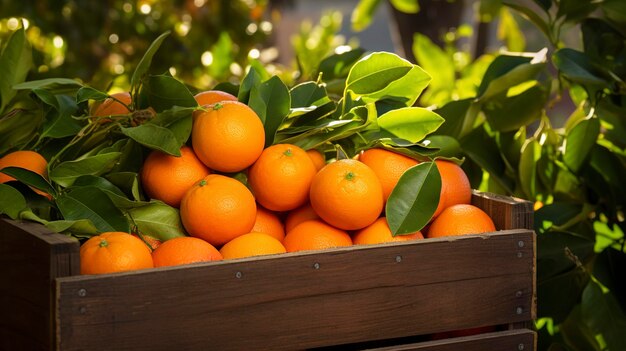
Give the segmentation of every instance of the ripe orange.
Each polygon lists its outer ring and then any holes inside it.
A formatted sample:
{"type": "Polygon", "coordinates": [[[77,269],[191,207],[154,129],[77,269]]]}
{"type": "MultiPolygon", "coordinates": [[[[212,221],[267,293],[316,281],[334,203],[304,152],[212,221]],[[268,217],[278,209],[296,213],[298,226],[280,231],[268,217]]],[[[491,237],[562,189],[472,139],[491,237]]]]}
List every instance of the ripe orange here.
{"type": "Polygon", "coordinates": [[[211,169],[226,172],[238,172],[253,164],[263,151],[265,140],[265,134],[263,125],[257,114],[245,104],[235,101],[224,101],[211,105],[207,110],[199,114],[193,123],[192,134],[192,144],[194,151],[200,160],[211,169]]]}
{"type": "Polygon", "coordinates": [[[419,231],[412,234],[404,235],[399,235],[393,236],[387,222],[385,217],[381,217],[372,224],[360,230],[353,235],[353,240],[354,244],[376,244],[390,242],[396,242],[414,240],[423,239],[423,234],[419,231]]]}
{"type": "Polygon", "coordinates": [[[307,201],[312,180],[316,173],[314,164],[305,151],[295,145],[285,144],[276,144],[265,149],[257,160],[250,168],[248,174],[248,183],[252,190],[257,201],[266,208],[275,211],[287,211],[298,207],[307,201]]]}
{"type": "Polygon", "coordinates": [[[334,227],[320,220],[310,220],[301,223],[291,230],[285,237],[283,243],[288,252],[292,252],[310,250],[320,250],[337,247],[351,246],[353,243],[349,235],[344,231],[334,227]]]}
{"type": "Polygon", "coordinates": [[[218,250],[211,244],[201,239],[192,237],[177,237],[166,241],[151,253],[155,267],[172,266],[188,264],[197,262],[201,262],[217,260],[221,260],[222,256],[218,250]]]}
{"type": "Polygon", "coordinates": [[[162,241],[156,238],[149,235],[141,234],[141,236],[138,235],[133,233],[132,235],[138,238],[144,242],[148,247],[152,252],[162,244],[162,241]]]}
{"type": "Polygon", "coordinates": [[[310,202],[316,213],[325,221],[338,228],[346,230],[354,230],[363,228],[374,222],[379,216],[383,207],[383,192],[381,184],[373,170],[360,161],[349,159],[343,159],[327,165],[314,176],[310,191],[310,202]]]}
{"type": "Polygon", "coordinates": [[[107,232],[92,237],[82,244],[80,250],[80,266],[81,274],[100,274],[126,271],[149,268],[153,268],[153,262],[149,248],[138,238],[123,232],[107,232]]]}
{"type": "Polygon", "coordinates": [[[405,171],[419,163],[419,162],[411,158],[388,150],[377,148],[373,148],[365,151],[360,154],[359,160],[371,168],[376,174],[381,183],[383,190],[383,194],[385,202],[405,171]]]}
{"type": "Polygon", "coordinates": [[[309,156],[313,162],[314,165],[317,171],[321,170],[326,164],[326,161],[324,156],[320,151],[313,149],[311,149],[306,151],[309,156]]]}
{"type": "Polygon", "coordinates": [[[469,204],[471,201],[471,186],[468,177],[460,166],[450,161],[436,160],[436,164],[441,176],[441,188],[439,204],[433,216],[433,218],[437,217],[445,208],[457,204],[469,204]]]}
{"type": "MultiPolygon", "coordinates": [[[[0,169],[7,167],[18,167],[26,169],[36,173],[47,179],[47,160],[41,155],[34,151],[22,150],[24,151],[15,151],[7,154],[0,158],[0,169]]],[[[0,183],[5,183],[16,179],[3,173],[0,173],[0,183]]]]}
{"type": "Polygon", "coordinates": [[[92,108],[91,115],[97,117],[104,117],[118,115],[122,115],[127,114],[131,112],[127,106],[131,106],[132,100],[130,93],[126,92],[116,93],[109,95],[116,99],[108,98],[99,103],[94,104],[92,108]]]}
{"type": "Polygon", "coordinates": [[[191,187],[182,199],[180,207],[180,215],[184,227],[190,235],[203,239],[215,246],[220,246],[236,237],[250,232],[254,224],[256,216],[256,203],[252,194],[245,185],[234,179],[222,175],[210,174],[191,187]]]}
{"type": "Polygon", "coordinates": [[[220,252],[224,259],[232,259],[264,255],[285,253],[286,249],[280,241],[273,237],[265,233],[251,232],[233,239],[224,245],[220,250],[220,252]]]}
{"type": "Polygon", "coordinates": [[[257,205],[257,209],[255,222],[251,232],[258,232],[267,234],[277,239],[277,240],[282,241],[285,235],[285,230],[283,224],[277,214],[257,205]]]}
{"type": "MultiPolygon", "coordinates": [[[[217,90],[207,90],[209,91],[204,91],[197,93],[194,97],[199,106],[205,108],[209,105],[224,101],[237,101],[237,97],[225,92],[217,90]]],[[[203,112],[199,109],[198,111],[194,111],[193,116],[194,120],[200,114],[203,112]]]]}
{"type": "Polygon", "coordinates": [[[285,232],[287,233],[292,230],[296,226],[301,223],[308,220],[318,219],[320,218],[310,204],[308,203],[298,208],[291,211],[287,214],[285,221],[285,232]]]}
{"type": "Polygon", "coordinates": [[[495,231],[495,226],[492,220],[484,211],[477,207],[469,204],[457,204],[446,208],[442,212],[431,224],[428,230],[427,235],[429,238],[470,234],[476,234],[495,231]]]}
{"type": "Polygon", "coordinates": [[[141,179],[143,187],[150,198],[161,200],[171,206],[175,207],[179,207],[182,199],[187,190],[193,186],[193,184],[210,174],[210,170],[198,159],[191,148],[187,146],[183,146],[180,150],[181,156],[179,157],[169,155],[157,150],[152,151],[146,159],[141,170],[141,179]]]}

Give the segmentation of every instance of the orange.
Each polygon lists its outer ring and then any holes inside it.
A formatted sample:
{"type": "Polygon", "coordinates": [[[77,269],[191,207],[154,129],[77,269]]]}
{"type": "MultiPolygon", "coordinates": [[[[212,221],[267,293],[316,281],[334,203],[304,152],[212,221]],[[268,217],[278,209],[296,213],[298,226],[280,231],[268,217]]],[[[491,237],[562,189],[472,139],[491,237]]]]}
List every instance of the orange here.
{"type": "Polygon", "coordinates": [[[257,114],[245,104],[235,101],[225,101],[208,106],[207,110],[199,114],[194,121],[192,131],[192,144],[194,151],[200,160],[211,169],[223,172],[238,172],[252,165],[260,155],[263,150],[265,141],[265,134],[263,124],[257,114]]]}
{"type": "Polygon", "coordinates": [[[311,182],[316,173],[314,164],[305,151],[295,145],[285,144],[276,144],[265,149],[257,160],[250,168],[248,174],[248,182],[258,202],[266,208],[275,211],[287,211],[303,205],[308,199],[311,182]]]}
{"type": "Polygon", "coordinates": [[[236,237],[250,232],[254,224],[256,216],[256,202],[251,192],[239,181],[222,175],[210,174],[190,188],[182,199],[180,207],[180,215],[184,227],[191,236],[197,237],[205,240],[217,247],[222,245],[236,237]]]}
{"type": "Polygon", "coordinates": [[[153,268],[153,260],[149,248],[138,238],[123,232],[107,232],[92,237],[82,244],[80,250],[80,266],[81,274],[100,274],[126,271],[149,268],[153,268]]]}
{"type": "Polygon", "coordinates": [[[419,231],[412,234],[393,236],[387,222],[385,217],[381,217],[372,224],[360,230],[353,235],[353,240],[354,244],[376,244],[390,242],[396,242],[423,239],[423,234],[419,231]]]}
{"type": "Polygon", "coordinates": [[[293,252],[311,250],[321,250],[330,248],[352,246],[352,240],[348,234],[344,231],[334,227],[320,220],[309,220],[299,224],[286,235],[283,243],[288,252],[293,252]]]}
{"type": "Polygon", "coordinates": [[[310,194],[310,202],[316,213],[326,222],[338,228],[346,230],[354,230],[363,228],[374,222],[379,216],[383,208],[383,192],[381,184],[373,170],[360,161],[349,159],[343,159],[327,165],[316,174],[311,185],[310,194]]]}
{"type": "Polygon", "coordinates": [[[286,217],[285,222],[285,230],[287,233],[297,226],[299,224],[307,220],[318,219],[320,218],[310,204],[310,202],[300,207],[289,212],[286,217]]]}
{"type": "Polygon", "coordinates": [[[433,216],[433,218],[438,216],[445,208],[457,204],[470,204],[472,195],[471,186],[468,177],[460,166],[453,162],[441,160],[436,160],[436,165],[439,171],[441,178],[441,188],[439,204],[433,216]]]}
{"type": "Polygon", "coordinates": [[[179,207],[182,198],[188,189],[195,183],[208,175],[210,171],[196,156],[191,148],[187,146],[183,146],[180,150],[181,156],[179,157],[169,155],[157,150],[152,151],[146,159],[141,170],[141,179],[143,187],[149,197],[160,200],[173,207],[179,207]]]}
{"type": "Polygon", "coordinates": [[[283,224],[277,214],[257,205],[257,209],[255,222],[251,232],[259,232],[267,234],[281,241],[282,241],[285,235],[285,230],[283,224]]]}
{"type": "Polygon", "coordinates": [[[231,259],[265,255],[285,253],[286,249],[280,241],[273,237],[265,233],[251,232],[238,237],[230,241],[223,246],[220,251],[224,259],[231,259]]]}
{"type": "Polygon", "coordinates": [[[116,99],[108,98],[99,103],[94,104],[92,108],[91,115],[97,117],[104,117],[118,115],[122,115],[129,114],[131,111],[127,108],[132,104],[132,99],[130,93],[126,92],[116,93],[109,95],[116,99]]]}
{"type": "Polygon", "coordinates": [[[317,171],[318,171],[326,165],[326,161],[324,156],[320,151],[313,149],[311,149],[306,151],[309,156],[313,162],[314,165],[317,171]]]}
{"type": "MultiPolygon", "coordinates": [[[[18,167],[26,169],[36,173],[47,179],[47,162],[45,158],[37,152],[25,150],[23,151],[15,151],[7,154],[0,159],[0,169],[7,167],[18,167]]],[[[16,179],[0,172],[0,183],[5,183],[16,179]]]]}
{"type": "MultiPolygon", "coordinates": [[[[209,91],[204,91],[197,93],[194,97],[199,106],[205,108],[209,105],[224,101],[237,101],[237,97],[236,97],[231,94],[222,91],[216,90],[207,90],[209,91]]],[[[203,111],[199,110],[198,111],[194,111],[193,116],[194,119],[203,111]]]]}
{"type": "Polygon", "coordinates": [[[381,183],[383,190],[383,194],[385,203],[392,191],[405,171],[419,163],[419,162],[411,158],[388,150],[378,148],[374,148],[365,151],[360,154],[359,160],[371,168],[376,174],[381,183]]]}
{"type": "Polygon", "coordinates": [[[162,243],[162,241],[156,238],[149,235],[141,234],[141,236],[138,235],[133,233],[132,235],[138,238],[144,242],[148,247],[148,248],[152,251],[159,247],[162,243]]]}
{"type": "Polygon", "coordinates": [[[192,237],[177,237],[166,241],[151,253],[155,267],[172,266],[188,264],[198,262],[221,260],[222,256],[218,250],[211,244],[201,239],[192,237]]]}
{"type": "Polygon", "coordinates": [[[492,220],[484,211],[477,207],[469,204],[457,204],[446,208],[441,213],[431,224],[428,230],[427,235],[429,238],[470,234],[476,234],[495,231],[495,226],[492,220]]]}

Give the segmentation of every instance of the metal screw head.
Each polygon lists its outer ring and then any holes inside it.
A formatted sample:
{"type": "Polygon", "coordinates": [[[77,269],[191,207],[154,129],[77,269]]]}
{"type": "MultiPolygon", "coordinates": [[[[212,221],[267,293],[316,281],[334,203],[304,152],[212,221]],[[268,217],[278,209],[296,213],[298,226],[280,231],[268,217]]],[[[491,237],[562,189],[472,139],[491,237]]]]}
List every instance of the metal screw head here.
{"type": "Polygon", "coordinates": [[[235,276],[237,277],[235,278],[239,278],[238,279],[242,277],[242,272],[238,271],[239,272],[236,272],[235,276]]]}
{"type": "Polygon", "coordinates": [[[402,260],[402,256],[398,255],[395,257],[395,261],[398,263],[400,263],[402,260]]]}
{"type": "Polygon", "coordinates": [[[524,350],[524,344],[520,343],[519,345],[518,343],[518,350],[520,351],[524,350]]]}
{"type": "Polygon", "coordinates": [[[81,314],[85,314],[86,312],[86,308],[83,306],[79,308],[79,313],[81,314]]]}
{"type": "Polygon", "coordinates": [[[87,289],[82,288],[78,290],[78,295],[81,297],[85,297],[87,293],[86,290],[87,289]]]}
{"type": "Polygon", "coordinates": [[[523,312],[523,308],[521,307],[517,307],[516,310],[516,314],[521,315],[523,312]]]}
{"type": "Polygon", "coordinates": [[[522,248],[523,246],[524,248],[524,244],[525,245],[523,241],[518,241],[518,247],[522,248]]]}
{"type": "Polygon", "coordinates": [[[516,293],[516,297],[522,297],[523,293],[521,290],[518,290],[516,293]]]}
{"type": "Polygon", "coordinates": [[[517,256],[518,258],[522,258],[523,257],[523,253],[521,252],[517,252],[517,256]]]}
{"type": "Polygon", "coordinates": [[[315,264],[314,262],[313,268],[317,270],[318,269],[320,269],[320,264],[316,262],[315,264]]]}

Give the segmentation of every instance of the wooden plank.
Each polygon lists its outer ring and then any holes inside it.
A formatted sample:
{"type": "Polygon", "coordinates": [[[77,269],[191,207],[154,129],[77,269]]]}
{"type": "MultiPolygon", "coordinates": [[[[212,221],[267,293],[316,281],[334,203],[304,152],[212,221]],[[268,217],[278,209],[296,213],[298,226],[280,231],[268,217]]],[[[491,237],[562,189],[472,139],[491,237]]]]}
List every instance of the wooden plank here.
{"type": "Polygon", "coordinates": [[[512,229],[533,229],[534,211],[532,203],[526,200],[491,193],[481,192],[474,190],[472,196],[472,204],[484,210],[493,220],[497,230],[512,229]]]}
{"type": "Polygon", "coordinates": [[[534,232],[527,230],[508,230],[484,235],[452,237],[378,246],[357,246],[316,253],[296,253],[277,256],[198,264],[194,266],[166,268],[99,276],[78,276],[57,279],[59,348],[63,350],[90,349],[218,349],[222,350],[261,349],[300,349],[424,334],[487,325],[514,323],[531,319],[533,298],[534,232]]]}
{"type": "Polygon", "coordinates": [[[0,320],[0,350],[52,350],[55,344],[54,321],[54,278],[79,274],[78,241],[49,231],[45,227],[31,222],[18,222],[0,217],[0,290],[0,309],[2,313],[0,320]]]}
{"type": "Polygon", "coordinates": [[[460,350],[467,351],[504,350],[527,351],[536,350],[536,333],[531,330],[525,329],[519,329],[517,330],[510,330],[456,338],[402,345],[391,346],[379,348],[367,349],[373,351],[456,351],[460,350]]]}

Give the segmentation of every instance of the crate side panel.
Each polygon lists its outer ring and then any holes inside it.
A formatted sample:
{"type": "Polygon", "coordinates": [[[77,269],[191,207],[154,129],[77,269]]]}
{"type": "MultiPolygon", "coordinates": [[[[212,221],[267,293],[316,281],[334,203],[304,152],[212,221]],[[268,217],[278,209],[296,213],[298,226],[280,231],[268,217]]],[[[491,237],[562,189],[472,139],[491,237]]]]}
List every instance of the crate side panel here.
{"type": "Polygon", "coordinates": [[[472,204],[484,210],[493,220],[497,230],[516,229],[533,229],[534,214],[533,205],[531,202],[522,199],[504,196],[492,193],[473,191],[472,198],[472,204]]]}
{"type": "Polygon", "coordinates": [[[518,246],[519,241],[532,242],[533,232],[518,230],[487,235],[334,250],[313,254],[291,254],[269,258],[249,259],[113,275],[72,277],[58,280],[61,348],[66,350],[103,347],[146,349],[167,345],[188,348],[244,349],[255,348],[280,349],[307,348],[413,335],[454,329],[515,322],[530,319],[532,288],[532,245],[518,246]]]}
{"type": "Polygon", "coordinates": [[[427,342],[370,349],[372,351],[459,351],[457,350],[470,351],[501,350],[520,350],[529,351],[536,350],[536,333],[528,329],[513,330],[497,332],[465,337],[442,340],[427,342]]]}
{"type": "Polygon", "coordinates": [[[54,309],[53,278],[78,274],[78,244],[64,236],[47,231],[44,227],[34,223],[18,222],[2,218],[0,222],[0,280],[4,283],[0,284],[0,309],[5,317],[0,318],[0,349],[13,350],[24,349],[45,350],[54,348],[54,309]]]}

